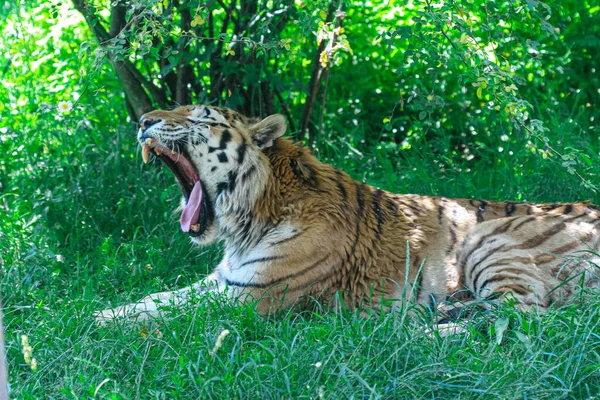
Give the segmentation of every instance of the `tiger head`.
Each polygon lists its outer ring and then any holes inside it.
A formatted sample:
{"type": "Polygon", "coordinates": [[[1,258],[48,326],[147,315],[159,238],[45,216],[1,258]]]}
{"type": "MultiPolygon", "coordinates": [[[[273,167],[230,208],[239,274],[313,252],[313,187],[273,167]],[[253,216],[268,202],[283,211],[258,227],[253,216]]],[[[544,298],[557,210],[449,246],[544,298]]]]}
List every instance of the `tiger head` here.
{"type": "Polygon", "coordinates": [[[138,140],[142,146],[142,157],[146,163],[151,154],[158,156],[175,175],[183,193],[182,212],[180,219],[181,229],[189,234],[193,241],[199,244],[208,244],[214,242],[220,234],[219,219],[233,209],[250,209],[263,192],[270,172],[269,162],[263,151],[286,132],[286,121],[282,115],[276,114],[261,120],[250,119],[234,111],[210,106],[184,106],[169,110],[156,110],[143,115],[140,120],[138,140]]]}

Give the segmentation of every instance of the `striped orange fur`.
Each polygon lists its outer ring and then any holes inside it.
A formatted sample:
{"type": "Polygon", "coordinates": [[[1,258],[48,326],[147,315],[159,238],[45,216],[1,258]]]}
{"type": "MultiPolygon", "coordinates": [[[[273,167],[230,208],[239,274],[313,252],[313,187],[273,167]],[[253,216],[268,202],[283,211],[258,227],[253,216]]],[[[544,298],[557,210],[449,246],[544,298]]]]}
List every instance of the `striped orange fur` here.
{"type": "Polygon", "coordinates": [[[415,285],[413,302],[435,303],[460,290],[469,290],[479,299],[510,292],[524,307],[538,306],[543,308],[572,296],[577,284],[597,286],[600,216],[597,208],[589,203],[537,204],[460,199],[391,193],[354,180],[344,172],[320,161],[306,148],[282,136],[286,130],[285,119],[277,114],[261,121],[250,119],[230,110],[201,106],[185,106],[169,111],[153,111],[142,118],[138,137],[147,154],[154,152],[174,171],[183,188],[185,204],[195,182],[201,182],[203,198],[195,232],[190,231],[191,239],[200,245],[223,241],[225,249],[224,259],[204,281],[178,291],[153,294],[137,303],[100,313],[101,319],[130,314],[157,315],[156,300],[174,303],[185,302],[191,292],[211,288],[241,301],[253,298],[263,312],[297,304],[308,295],[326,300],[336,292],[342,293],[346,305],[355,306],[374,297],[392,303],[402,298],[406,281],[415,285]]]}

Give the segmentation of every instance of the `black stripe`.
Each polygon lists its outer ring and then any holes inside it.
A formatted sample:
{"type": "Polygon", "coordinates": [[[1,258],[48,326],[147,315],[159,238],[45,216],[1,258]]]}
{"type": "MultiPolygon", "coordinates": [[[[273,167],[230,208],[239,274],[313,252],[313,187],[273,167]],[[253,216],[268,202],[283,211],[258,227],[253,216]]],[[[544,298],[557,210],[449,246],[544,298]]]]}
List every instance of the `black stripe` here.
{"type": "Polygon", "coordinates": [[[217,186],[216,191],[217,197],[226,189],[228,185],[227,182],[220,182],[216,184],[218,185],[217,186]]]}
{"type": "Polygon", "coordinates": [[[554,203],[552,204],[544,204],[539,206],[543,211],[548,212],[556,209],[560,207],[561,205],[562,204],[554,203]]]}
{"type": "Polygon", "coordinates": [[[579,238],[579,239],[556,248],[555,248],[547,253],[551,254],[562,255],[575,249],[582,245],[582,244],[589,243],[594,235],[591,232],[579,238]]]}
{"type": "MultiPolygon", "coordinates": [[[[412,265],[418,269],[420,268],[420,257],[417,255],[416,254],[413,262],[412,265]]],[[[422,280],[421,278],[420,281],[422,280]]]]}
{"type": "Polygon", "coordinates": [[[454,204],[454,206],[452,210],[452,213],[450,218],[448,218],[448,226],[450,237],[450,243],[448,249],[446,250],[446,254],[449,255],[451,254],[457,242],[457,237],[456,233],[457,225],[456,219],[457,209],[457,204],[454,204]]]}
{"type": "Polygon", "coordinates": [[[244,184],[245,184],[250,177],[256,172],[256,166],[253,164],[242,174],[241,179],[241,183],[244,184]]]}
{"type": "Polygon", "coordinates": [[[456,231],[455,233],[456,224],[453,222],[451,226],[449,226],[450,239],[450,243],[446,253],[448,256],[452,252],[457,241],[456,231]]]}
{"type": "Polygon", "coordinates": [[[208,151],[210,153],[211,153],[218,150],[225,150],[227,146],[228,143],[232,140],[232,136],[230,131],[226,128],[222,133],[218,148],[213,147],[209,146],[208,151]]]}
{"type": "MultiPolygon", "coordinates": [[[[402,197],[406,198],[404,197],[406,196],[396,196],[396,197],[399,201],[397,202],[403,206],[410,209],[414,212],[416,216],[420,215],[421,211],[421,209],[413,204],[410,204],[401,200],[402,197]]],[[[410,201],[410,199],[407,199],[407,201],[410,201]]]]}
{"type": "Polygon", "coordinates": [[[383,193],[382,189],[377,189],[373,195],[372,201],[373,203],[373,210],[377,223],[376,238],[379,239],[381,235],[383,225],[385,221],[384,216],[381,212],[381,201],[383,193]]]}
{"type": "Polygon", "coordinates": [[[517,231],[519,228],[528,223],[536,220],[538,218],[535,216],[531,216],[526,218],[519,223],[513,228],[513,232],[517,231]]]}
{"type": "Polygon", "coordinates": [[[221,152],[217,155],[218,160],[222,163],[226,163],[228,162],[228,158],[225,152],[221,152]]]}
{"type": "Polygon", "coordinates": [[[255,243],[259,243],[262,242],[265,236],[266,235],[278,227],[281,222],[280,220],[273,225],[271,226],[265,226],[264,224],[260,226],[261,231],[256,240],[255,243]]]}
{"type": "Polygon", "coordinates": [[[225,123],[217,122],[204,122],[205,124],[210,126],[215,127],[231,128],[231,126],[225,123]]]}
{"type": "Polygon", "coordinates": [[[563,214],[569,214],[571,213],[573,209],[573,205],[572,204],[569,204],[565,205],[565,207],[563,211],[563,214]]]}
{"type": "Polygon", "coordinates": [[[179,132],[185,130],[180,126],[172,126],[174,127],[166,126],[162,126],[164,127],[160,128],[160,131],[165,132],[179,132]]]}
{"type": "Polygon", "coordinates": [[[303,172],[297,160],[295,159],[289,159],[289,163],[293,173],[298,179],[304,181],[305,177],[303,172]]]}
{"type": "MultiPolygon", "coordinates": [[[[332,268],[330,268],[327,273],[306,284],[300,285],[293,288],[285,287],[287,288],[280,293],[286,292],[284,293],[288,294],[309,288],[309,287],[317,284],[321,284],[327,281],[332,278],[337,274],[339,274],[339,270],[332,268]]],[[[340,289],[342,285],[339,283],[333,283],[327,288],[322,288],[322,290],[328,289],[332,290],[336,290],[340,289]]],[[[343,269],[343,260],[342,265],[341,269],[343,269]]]]}
{"type": "Polygon", "coordinates": [[[219,145],[219,149],[222,150],[224,150],[227,146],[227,144],[231,141],[232,137],[231,132],[227,129],[225,129],[222,133],[219,145]]]}
{"type": "Polygon", "coordinates": [[[269,257],[264,257],[247,261],[239,265],[236,269],[239,269],[245,266],[250,265],[256,263],[271,261],[272,261],[285,258],[285,256],[267,256],[269,257]]]}
{"type": "Polygon", "coordinates": [[[515,212],[516,208],[515,203],[511,202],[505,202],[505,214],[507,217],[512,215],[515,212]]]}
{"type": "Polygon", "coordinates": [[[362,184],[355,182],[356,191],[357,209],[357,218],[356,223],[355,238],[351,250],[351,254],[354,255],[356,246],[358,242],[360,235],[360,223],[363,216],[364,208],[364,201],[361,190],[362,184]]]}
{"type": "Polygon", "coordinates": [[[272,242],[271,241],[270,246],[275,246],[292,240],[296,238],[301,235],[305,231],[298,231],[296,230],[294,235],[291,236],[287,238],[285,238],[275,242],[272,242]]]}
{"type": "MultiPolygon", "coordinates": [[[[252,227],[253,222],[253,218],[251,213],[246,214],[244,220],[244,225],[242,229],[241,237],[244,238],[248,238],[252,227]]],[[[238,221],[242,220],[241,216],[239,219],[238,217],[238,221]]]]}
{"type": "Polygon", "coordinates": [[[444,203],[445,205],[445,199],[442,199],[442,204],[439,205],[438,210],[438,222],[441,226],[442,225],[445,208],[444,203]]]}
{"type": "Polygon", "coordinates": [[[386,200],[386,205],[388,209],[389,210],[390,210],[394,218],[397,218],[398,216],[398,207],[394,201],[391,198],[387,197],[386,200]]]}
{"type": "Polygon", "coordinates": [[[326,256],[316,262],[305,268],[299,271],[279,278],[269,282],[261,283],[246,283],[231,281],[227,279],[225,281],[228,286],[246,287],[255,288],[265,288],[284,281],[298,277],[307,273],[314,269],[324,262],[330,255],[326,255],[326,256]]]}
{"type": "Polygon", "coordinates": [[[584,217],[588,215],[585,211],[584,213],[569,217],[564,219],[565,222],[571,222],[582,217],[584,217]]]}
{"type": "MultiPolygon", "coordinates": [[[[477,293],[480,291],[490,283],[500,280],[509,278],[515,280],[523,280],[522,275],[525,275],[536,280],[540,279],[532,273],[528,271],[524,268],[519,268],[515,267],[511,268],[505,268],[495,271],[491,277],[487,279],[479,286],[476,279],[473,283],[473,292],[477,293]],[[516,275],[507,275],[502,273],[513,273],[516,275]]],[[[491,267],[495,267],[502,266],[501,264],[502,260],[498,262],[487,266],[484,270],[491,267]]]]}
{"type": "Polygon", "coordinates": [[[307,175],[304,180],[306,184],[314,188],[319,186],[318,181],[316,177],[317,176],[317,172],[314,168],[310,163],[302,163],[302,167],[307,171],[307,175]]]}
{"type": "MultiPolygon", "coordinates": [[[[419,256],[415,255],[414,261],[411,263],[414,268],[416,268],[418,274],[418,281],[415,294],[415,298],[418,302],[419,297],[424,289],[423,284],[424,275],[425,275],[424,271],[419,269],[421,266],[421,260],[419,256]]],[[[430,294],[426,298],[426,302],[424,303],[429,309],[433,309],[433,303],[434,299],[430,294]]]]}
{"type": "MultiPolygon", "coordinates": [[[[531,294],[531,289],[528,288],[523,285],[519,284],[511,284],[509,285],[503,286],[499,288],[497,292],[492,292],[488,298],[494,295],[498,295],[504,293],[512,292],[522,296],[526,295],[531,294]],[[505,290],[500,290],[503,289],[505,290]]],[[[483,285],[482,288],[483,290],[483,285]]]]}
{"type": "Polygon", "coordinates": [[[475,207],[477,208],[477,212],[476,214],[478,223],[483,222],[484,220],[483,214],[487,205],[487,202],[480,200],[470,200],[469,202],[471,206],[475,207]],[[478,206],[477,204],[476,206],[475,202],[479,202],[478,206]]]}
{"type": "Polygon", "coordinates": [[[511,247],[510,250],[515,249],[530,249],[538,246],[542,244],[566,228],[566,223],[562,222],[553,226],[540,234],[534,237],[529,239],[522,243],[511,247]]]}
{"type": "MultiPolygon", "coordinates": [[[[469,272],[469,278],[473,282],[477,281],[482,272],[485,268],[478,272],[474,278],[473,274],[479,265],[485,261],[489,257],[496,252],[504,249],[505,245],[502,245],[488,252],[483,258],[473,265],[469,272]]],[[[472,254],[476,250],[480,248],[482,243],[484,239],[486,239],[495,234],[494,233],[487,235],[479,242],[477,246],[474,247],[465,260],[466,261],[472,254]]]]}
{"type": "Polygon", "coordinates": [[[337,178],[336,183],[339,191],[342,198],[342,203],[347,203],[347,193],[342,181],[343,177],[343,173],[339,170],[336,169],[335,171],[337,178]]]}
{"type": "Polygon", "coordinates": [[[233,171],[230,171],[228,174],[228,189],[231,194],[235,189],[237,182],[237,172],[233,171]]]}
{"type": "Polygon", "coordinates": [[[531,215],[533,212],[533,207],[531,205],[527,205],[527,209],[526,213],[527,215],[531,215]]]}
{"type": "Polygon", "coordinates": [[[477,214],[478,222],[483,222],[484,220],[484,218],[483,213],[484,213],[488,203],[487,202],[482,200],[481,202],[480,200],[480,205],[479,205],[477,214]]]}
{"type": "Polygon", "coordinates": [[[241,165],[243,163],[245,156],[247,148],[247,144],[244,138],[242,136],[242,143],[238,146],[237,151],[237,155],[238,163],[241,165]]]}

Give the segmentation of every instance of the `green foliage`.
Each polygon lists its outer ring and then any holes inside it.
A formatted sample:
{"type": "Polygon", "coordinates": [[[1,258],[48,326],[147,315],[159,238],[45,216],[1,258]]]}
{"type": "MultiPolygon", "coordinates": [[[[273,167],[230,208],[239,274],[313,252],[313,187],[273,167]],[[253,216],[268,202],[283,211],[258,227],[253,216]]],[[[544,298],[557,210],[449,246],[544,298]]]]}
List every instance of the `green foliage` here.
{"type": "MultiPolygon", "coordinates": [[[[329,76],[319,84],[311,121],[317,155],[360,179],[393,191],[504,200],[563,201],[590,199],[598,204],[599,134],[600,7],[596,2],[568,0],[559,2],[519,1],[479,2],[344,2],[339,16],[326,2],[261,2],[255,13],[243,14],[239,4],[232,17],[256,22],[244,32],[209,30],[209,12],[215,28],[227,18],[221,2],[202,3],[161,1],[124,2],[128,26],[100,47],[82,16],[70,3],[27,1],[0,5],[0,52],[6,56],[0,68],[0,291],[4,305],[11,385],[15,398],[85,397],[120,398],[291,397],[483,397],[587,398],[599,392],[598,295],[577,306],[553,311],[544,316],[516,313],[510,306],[473,318],[468,334],[444,338],[428,334],[429,316],[408,319],[395,314],[372,318],[323,311],[275,318],[258,318],[253,308],[196,302],[159,326],[95,326],[92,312],[132,301],[148,293],[182,287],[202,277],[219,261],[219,249],[192,249],[177,227],[174,211],[181,195],[169,171],[159,167],[142,166],[122,88],[110,62],[120,57],[130,62],[171,101],[175,99],[165,78],[178,65],[194,65],[193,102],[213,101],[235,107],[245,103],[244,93],[250,93],[256,115],[266,113],[265,94],[256,82],[268,81],[272,93],[279,92],[273,111],[288,111],[299,132],[313,65],[316,61],[329,76]],[[38,366],[35,372],[22,356],[21,334],[27,335],[38,366]],[[183,10],[189,11],[190,32],[180,30],[183,10]],[[319,33],[327,55],[326,70],[318,50],[319,33]],[[213,352],[217,337],[226,329],[231,332],[213,352]]],[[[94,15],[105,26],[113,3],[96,1],[94,15]]]]}

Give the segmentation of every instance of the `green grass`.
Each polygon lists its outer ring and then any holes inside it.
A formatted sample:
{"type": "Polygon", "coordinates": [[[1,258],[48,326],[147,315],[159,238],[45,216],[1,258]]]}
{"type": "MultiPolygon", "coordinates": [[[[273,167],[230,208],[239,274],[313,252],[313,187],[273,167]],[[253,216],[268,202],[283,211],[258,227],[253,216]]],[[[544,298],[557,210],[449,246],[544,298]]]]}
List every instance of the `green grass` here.
{"type": "MultiPolygon", "coordinates": [[[[582,302],[541,315],[517,312],[509,303],[464,321],[467,333],[446,337],[429,333],[434,316],[422,314],[408,319],[404,310],[367,318],[352,312],[321,310],[261,318],[250,305],[233,306],[216,297],[210,302],[200,299],[168,312],[164,320],[146,324],[119,323],[101,327],[94,322],[93,312],[134,301],[149,293],[184,287],[206,275],[220,261],[221,248],[194,249],[179,228],[174,211],[181,195],[171,173],[163,167],[142,165],[133,124],[127,121],[120,87],[108,62],[96,65],[96,57],[84,51],[94,39],[77,14],[53,18],[54,2],[34,2],[27,13],[10,14],[13,7],[2,7],[0,48],[10,62],[2,63],[0,94],[0,293],[4,309],[5,337],[13,398],[30,399],[313,398],[441,398],[576,399],[597,397],[600,390],[600,293],[588,293],[582,302]],[[26,334],[38,366],[34,372],[22,354],[21,336],[26,334]],[[76,103],[72,113],[57,114],[56,103],[67,100],[76,103]],[[499,342],[497,323],[509,322],[499,342]],[[214,345],[226,329],[220,349],[214,345]]],[[[600,195],[567,169],[571,163],[586,181],[599,188],[600,140],[596,41],[591,28],[582,37],[576,14],[562,32],[572,33],[558,40],[540,39],[540,57],[520,56],[517,43],[510,67],[524,78],[530,71],[534,80],[519,84],[519,94],[533,105],[530,117],[544,120],[549,144],[562,154],[543,158],[543,141],[509,125],[504,114],[484,105],[472,92],[478,66],[466,71],[460,64],[449,68],[464,75],[435,76],[427,71],[432,63],[391,73],[403,59],[403,50],[383,56],[394,63],[374,71],[371,61],[355,65],[348,60],[331,70],[325,117],[326,134],[319,138],[319,157],[349,172],[356,179],[396,192],[500,200],[547,202],[587,200],[600,204],[600,195]],[[444,105],[425,119],[419,118],[419,98],[410,104],[407,91],[417,84],[421,99],[430,93],[443,97],[444,105]],[[369,130],[392,114],[392,127],[412,132],[410,149],[401,150],[389,130],[369,130]],[[445,92],[437,79],[454,81],[445,92]],[[434,129],[437,118],[442,119],[442,128],[434,129]]],[[[349,23],[348,33],[355,32],[354,51],[358,59],[384,52],[383,47],[370,47],[374,36],[349,23]]],[[[298,120],[308,74],[296,77],[293,67],[278,78],[298,80],[291,110],[298,120]]],[[[430,52],[440,47],[427,36],[413,35],[410,41],[430,52]]],[[[314,50],[302,54],[283,54],[301,61],[314,50]]],[[[377,26],[393,26],[382,20],[377,26]]]]}
{"type": "MultiPolygon", "coordinates": [[[[53,133],[28,128],[2,141],[1,254],[2,273],[0,288],[3,300],[11,387],[16,398],[363,398],[589,398],[600,392],[600,295],[591,293],[585,302],[541,315],[517,313],[509,304],[467,320],[468,333],[447,337],[428,333],[432,319],[429,315],[407,319],[402,311],[368,318],[353,313],[322,310],[266,318],[257,315],[252,306],[233,306],[218,299],[209,302],[198,299],[184,308],[171,310],[163,321],[144,325],[119,323],[101,328],[95,324],[92,312],[136,300],[148,293],[182,287],[203,277],[219,260],[219,248],[193,249],[177,225],[177,216],[171,211],[178,205],[180,192],[170,172],[164,168],[142,165],[132,126],[123,122],[109,125],[93,123],[89,129],[78,129],[79,115],[59,121],[41,120],[53,133]],[[21,355],[21,335],[27,335],[39,367],[34,372],[21,355]],[[509,325],[499,345],[494,321],[508,319],[509,325]],[[213,354],[217,337],[225,330],[230,331],[213,354]]],[[[356,177],[398,192],[538,201],[600,199],[559,163],[531,155],[515,146],[515,156],[499,153],[475,162],[457,162],[448,156],[443,173],[433,160],[443,158],[416,147],[391,160],[391,169],[386,172],[380,156],[366,148],[364,158],[347,157],[341,145],[324,156],[356,177]]],[[[576,128],[560,137],[578,137],[576,128]]]]}
{"type": "MultiPolygon", "coordinates": [[[[210,302],[199,299],[180,309],[171,310],[164,320],[149,324],[111,324],[102,328],[94,322],[93,312],[138,300],[146,294],[183,287],[205,276],[220,260],[221,248],[194,249],[178,227],[176,209],[181,193],[170,172],[159,166],[143,166],[135,138],[136,125],[126,121],[122,101],[111,70],[89,74],[90,89],[79,105],[69,114],[57,115],[55,103],[71,96],[52,86],[53,66],[47,66],[49,72],[32,71],[4,78],[15,86],[0,92],[0,111],[5,112],[0,122],[0,293],[3,302],[10,381],[14,399],[62,398],[382,398],[590,398],[600,393],[600,294],[591,292],[583,302],[541,315],[517,312],[508,304],[465,321],[468,333],[447,337],[428,332],[435,317],[426,314],[407,319],[404,310],[368,318],[352,313],[319,309],[270,317],[259,317],[251,305],[233,306],[217,298],[210,302]],[[39,367],[34,372],[23,358],[21,336],[26,334],[39,367]],[[499,344],[496,321],[509,321],[499,344]],[[230,332],[217,350],[214,344],[225,329],[230,332]],[[41,102],[51,103],[51,112],[45,112],[41,102]],[[34,76],[40,81],[29,85],[34,76]]],[[[535,148],[542,148],[538,140],[496,121],[489,136],[465,137],[441,129],[413,141],[409,150],[400,150],[391,140],[376,142],[377,132],[367,132],[361,121],[356,128],[347,120],[328,116],[326,126],[333,136],[321,139],[319,156],[361,180],[394,192],[501,200],[546,202],[590,200],[600,205],[600,195],[587,187],[563,165],[574,155],[578,171],[588,182],[599,187],[600,145],[597,110],[600,105],[598,97],[591,106],[565,101],[557,106],[546,95],[533,104],[548,128],[549,143],[566,156],[544,159],[535,148]]],[[[76,48],[60,47],[71,56],[69,71],[81,72],[76,48]]],[[[489,114],[471,117],[471,122],[485,125],[489,114]]],[[[381,121],[391,110],[382,108],[374,120],[381,121]]],[[[330,96],[328,102],[346,103],[330,96]]]]}

